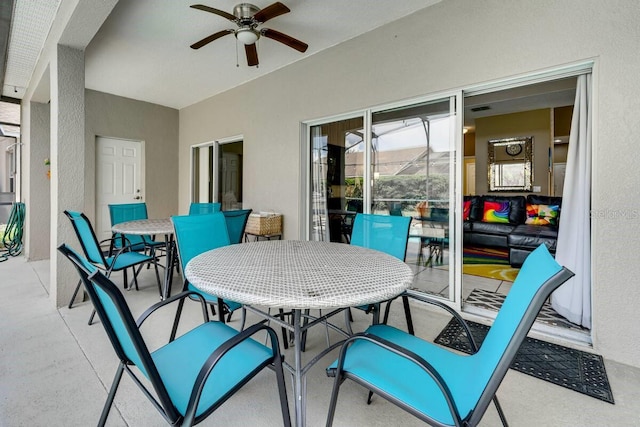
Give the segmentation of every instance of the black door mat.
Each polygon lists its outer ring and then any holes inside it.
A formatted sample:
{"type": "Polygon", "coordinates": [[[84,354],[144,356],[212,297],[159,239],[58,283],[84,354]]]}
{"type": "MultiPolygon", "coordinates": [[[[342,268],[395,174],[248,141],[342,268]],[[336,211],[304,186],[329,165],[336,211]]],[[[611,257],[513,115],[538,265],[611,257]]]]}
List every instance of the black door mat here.
{"type": "MultiPolygon", "coordinates": [[[[515,370],[598,399],[613,404],[614,400],[607,376],[603,360],[601,356],[527,337],[521,346],[511,366],[515,370]]],[[[439,344],[466,353],[470,353],[467,339],[460,325],[455,319],[451,319],[434,341],[439,344]]],[[[488,326],[472,322],[467,322],[476,344],[480,346],[489,329],[488,326]]]]}

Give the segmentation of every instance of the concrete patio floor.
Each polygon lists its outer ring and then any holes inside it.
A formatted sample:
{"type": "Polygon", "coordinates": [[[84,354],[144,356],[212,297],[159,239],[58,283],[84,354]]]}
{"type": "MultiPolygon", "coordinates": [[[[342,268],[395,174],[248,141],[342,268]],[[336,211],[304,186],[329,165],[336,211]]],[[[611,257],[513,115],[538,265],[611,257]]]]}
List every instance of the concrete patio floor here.
{"type": "MultiPolygon", "coordinates": [[[[48,261],[28,263],[23,256],[0,263],[0,426],[89,426],[97,423],[117,365],[116,357],[100,324],[86,325],[92,307],[88,301],[69,308],[54,309],[48,295],[48,261]]],[[[640,398],[640,370],[605,360],[607,371],[616,403],[613,405],[510,370],[497,393],[511,426],[640,426],[640,416],[636,408],[640,398]]],[[[266,369],[200,425],[253,426],[281,426],[274,374],[266,369]]],[[[425,424],[378,397],[370,405],[366,404],[367,391],[349,381],[342,387],[334,426],[416,426],[425,424]]],[[[124,376],[106,425],[113,426],[155,426],[165,424],[162,418],[129,378],[124,376]]],[[[335,355],[329,355],[310,370],[308,382],[307,426],[325,425],[332,380],[326,377],[323,369],[334,360],[335,355]]],[[[125,292],[135,317],[159,298],[152,269],[141,274],[140,291],[125,292]]],[[[448,317],[420,306],[413,306],[413,313],[417,334],[432,340],[448,321],[448,317]]],[[[175,310],[170,308],[157,313],[143,328],[143,334],[153,346],[161,345],[168,337],[175,310]]],[[[318,327],[310,332],[306,356],[311,356],[326,345],[324,328],[318,327]]],[[[197,306],[186,305],[186,315],[181,325],[185,329],[201,319],[197,306]]],[[[498,426],[499,422],[495,409],[490,406],[480,426],[498,426]]],[[[405,327],[400,305],[396,303],[389,323],[405,327]]],[[[355,312],[354,330],[363,330],[370,320],[369,316],[355,312]]],[[[238,328],[240,321],[237,315],[231,324],[238,328]]],[[[121,275],[113,275],[114,282],[121,284],[121,275]]],[[[285,353],[288,360],[293,360],[293,353],[289,350],[285,353]]],[[[258,319],[249,316],[249,323],[258,319]]],[[[177,275],[174,283],[181,283],[177,275]]]]}

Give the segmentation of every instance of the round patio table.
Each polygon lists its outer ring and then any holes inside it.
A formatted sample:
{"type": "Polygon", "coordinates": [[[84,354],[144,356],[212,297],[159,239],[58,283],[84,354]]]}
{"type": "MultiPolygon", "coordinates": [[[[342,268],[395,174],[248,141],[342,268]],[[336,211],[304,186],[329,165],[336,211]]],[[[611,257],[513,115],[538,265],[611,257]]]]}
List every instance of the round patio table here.
{"type": "Polygon", "coordinates": [[[174,229],[170,218],[165,218],[161,219],[147,219],[135,220],[119,223],[112,226],[112,232],[114,233],[145,236],[150,235],[164,235],[166,251],[166,260],[164,281],[161,299],[167,298],[170,292],[172,280],[174,253],[174,241],[173,237],[174,229]]]}
{"type": "Polygon", "coordinates": [[[231,245],[205,252],[193,258],[185,267],[185,275],[191,284],[204,292],[244,304],[248,310],[269,318],[294,332],[295,357],[294,366],[286,365],[294,377],[296,425],[305,426],[306,373],[311,366],[340,343],[330,346],[303,367],[301,357],[304,331],[349,307],[378,303],[398,296],[412,284],[413,272],[403,261],[382,252],[340,243],[284,240],[271,240],[231,245]],[[253,306],[291,309],[293,321],[289,324],[253,306]],[[310,322],[302,321],[302,311],[309,309],[330,309],[336,310],[310,322]]]}

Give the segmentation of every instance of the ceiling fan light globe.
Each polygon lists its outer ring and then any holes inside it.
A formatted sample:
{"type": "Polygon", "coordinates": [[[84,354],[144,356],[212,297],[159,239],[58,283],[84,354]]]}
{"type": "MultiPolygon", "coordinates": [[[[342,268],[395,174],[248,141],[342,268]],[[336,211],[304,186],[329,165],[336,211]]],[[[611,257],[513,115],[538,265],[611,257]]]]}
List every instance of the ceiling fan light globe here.
{"type": "Polygon", "coordinates": [[[244,29],[240,29],[236,31],[236,38],[242,43],[246,45],[250,45],[255,43],[258,39],[259,36],[257,32],[249,28],[244,29]]]}

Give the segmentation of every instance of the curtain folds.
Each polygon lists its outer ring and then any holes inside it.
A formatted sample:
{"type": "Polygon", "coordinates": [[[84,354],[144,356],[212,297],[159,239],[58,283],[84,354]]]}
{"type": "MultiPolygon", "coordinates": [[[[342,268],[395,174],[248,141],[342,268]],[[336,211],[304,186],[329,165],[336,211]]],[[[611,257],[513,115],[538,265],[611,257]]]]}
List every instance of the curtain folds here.
{"type": "Polygon", "coordinates": [[[551,297],[551,304],[554,310],[572,322],[590,329],[591,325],[591,200],[592,107],[591,86],[591,74],[578,76],[576,94],[570,134],[559,232],[557,241],[556,260],[574,272],[575,276],[553,293],[551,297]]]}
{"type": "Polygon", "coordinates": [[[312,170],[312,221],[311,240],[318,241],[330,241],[328,222],[328,213],[327,192],[325,188],[327,173],[327,153],[326,142],[323,142],[321,126],[315,126],[311,128],[312,154],[313,163],[312,170]]]}

